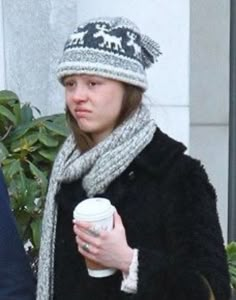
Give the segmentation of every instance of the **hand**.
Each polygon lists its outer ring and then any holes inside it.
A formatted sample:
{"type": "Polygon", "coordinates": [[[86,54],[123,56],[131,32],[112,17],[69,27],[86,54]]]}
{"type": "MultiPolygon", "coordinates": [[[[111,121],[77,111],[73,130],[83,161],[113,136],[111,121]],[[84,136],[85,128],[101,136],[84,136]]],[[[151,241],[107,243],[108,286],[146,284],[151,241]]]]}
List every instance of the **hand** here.
{"type": "Polygon", "coordinates": [[[78,246],[78,250],[83,256],[96,262],[104,266],[118,269],[127,274],[133,257],[133,249],[128,246],[126,236],[125,230],[121,219],[118,213],[116,211],[114,214],[114,228],[110,231],[101,231],[95,236],[88,232],[92,232],[92,227],[90,223],[84,222],[73,221],[74,223],[73,229],[76,236],[76,242],[78,246]],[[86,243],[89,245],[88,251],[84,250],[82,246],[86,243]]]}

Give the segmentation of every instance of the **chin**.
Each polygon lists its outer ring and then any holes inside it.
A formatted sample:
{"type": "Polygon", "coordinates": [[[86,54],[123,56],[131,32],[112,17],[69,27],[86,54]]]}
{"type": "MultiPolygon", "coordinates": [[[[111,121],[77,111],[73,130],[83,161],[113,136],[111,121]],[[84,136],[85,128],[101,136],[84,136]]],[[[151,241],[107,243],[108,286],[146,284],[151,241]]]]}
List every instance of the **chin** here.
{"type": "Polygon", "coordinates": [[[85,124],[88,123],[80,120],[77,120],[77,124],[80,129],[86,133],[89,133],[94,130],[93,129],[90,125],[89,127],[89,124],[85,124]]]}
{"type": "Polygon", "coordinates": [[[88,126],[84,126],[81,124],[77,123],[79,128],[80,128],[81,131],[87,134],[92,134],[95,130],[92,128],[88,126]]]}

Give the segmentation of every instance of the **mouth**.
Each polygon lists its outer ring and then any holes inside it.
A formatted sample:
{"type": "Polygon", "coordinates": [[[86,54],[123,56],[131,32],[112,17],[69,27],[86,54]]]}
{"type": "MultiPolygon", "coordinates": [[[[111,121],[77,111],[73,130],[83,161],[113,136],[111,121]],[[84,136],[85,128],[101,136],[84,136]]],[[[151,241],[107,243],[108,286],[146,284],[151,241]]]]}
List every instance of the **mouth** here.
{"type": "Polygon", "coordinates": [[[89,110],[84,108],[75,108],[75,112],[88,112],[88,113],[92,111],[89,110]]]}
{"type": "Polygon", "coordinates": [[[73,111],[75,111],[75,113],[78,117],[82,117],[86,116],[91,113],[91,111],[87,109],[81,108],[77,108],[73,111]]]}

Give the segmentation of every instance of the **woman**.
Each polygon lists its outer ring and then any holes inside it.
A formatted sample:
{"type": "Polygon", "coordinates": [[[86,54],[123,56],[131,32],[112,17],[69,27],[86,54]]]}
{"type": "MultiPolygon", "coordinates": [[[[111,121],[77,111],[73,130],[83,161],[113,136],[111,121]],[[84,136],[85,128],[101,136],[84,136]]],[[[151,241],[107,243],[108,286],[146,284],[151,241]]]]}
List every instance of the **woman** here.
{"type": "Polygon", "coordinates": [[[51,177],[44,216],[40,257],[37,299],[80,299],[112,300],[125,299],[172,299],[205,300],[209,299],[224,300],[229,299],[229,278],[221,230],[216,209],[216,195],[200,162],[185,154],[185,146],[167,136],[156,126],[142,100],[147,86],[145,69],[153,63],[160,54],[158,45],[148,37],[141,34],[138,28],[130,21],[124,18],[104,18],[91,20],[80,25],[67,40],[58,68],[58,78],[65,88],[66,107],[68,118],[72,133],[65,142],[56,159],[51,177]],[[88,197],[101,196],[109,199],[117,211],[114,216],[114,229],[110,232],[92,232],[89,223],[81,222],[72,222],[74,209],[77,204],[88,197]],[[93,278],[88,275],[85,263],[85,257],[106,266],[118,269],[114,275],[103,278],[93,278]]]}
{"type": "Polygon", "coordinates": [[[35,299],[35,284],[31,270],[25,254],[24,249],[17,232],[15,221],[12,214],[9,203],[9,199],[3,176],[0,169],[0,300],[31,300],[35,299]]]}

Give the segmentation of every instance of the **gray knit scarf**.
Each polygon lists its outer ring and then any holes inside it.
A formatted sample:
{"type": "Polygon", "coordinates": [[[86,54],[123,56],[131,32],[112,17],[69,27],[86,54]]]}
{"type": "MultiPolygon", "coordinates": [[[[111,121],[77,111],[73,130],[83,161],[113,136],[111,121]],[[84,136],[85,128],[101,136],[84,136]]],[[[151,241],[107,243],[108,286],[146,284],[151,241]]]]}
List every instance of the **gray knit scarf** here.
{"type": "Polygon", "coordinates": [[[56,158],[51,175],[45,207],[43,220],[38,273],[37,300],[46,300],[53,299],[54,261],[54,256],[55,238],[57,219],[57,207],[55,201],[55,196],[59,189],[61,182],[69,182],[82,177],[82,184],[86,192],[88,197],[104,192],[111,182],[121,174],[152,139],[156,128],[155,122],[150,117],[148,109],[142,103],[135,113],[118,127],[105,139],[90,150],[83,154],[76,148],[75,141],[72,135],[67,138],[56,158]]]}

